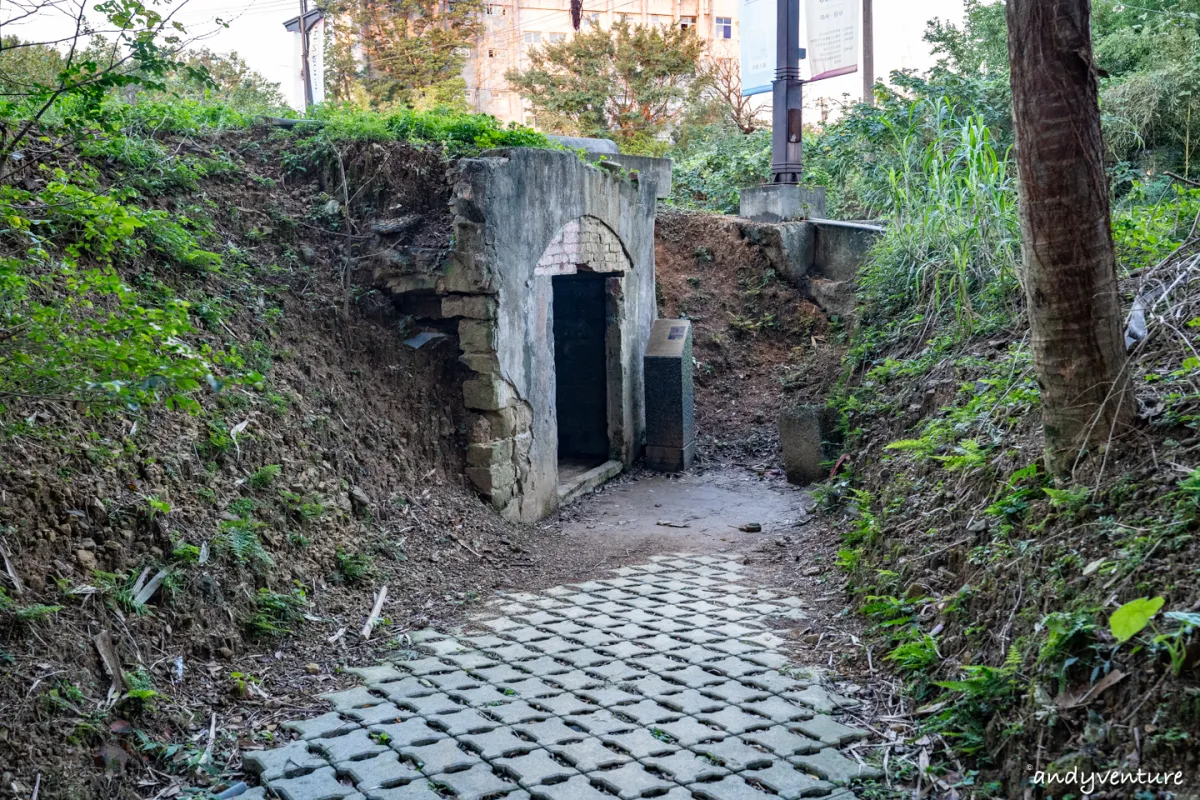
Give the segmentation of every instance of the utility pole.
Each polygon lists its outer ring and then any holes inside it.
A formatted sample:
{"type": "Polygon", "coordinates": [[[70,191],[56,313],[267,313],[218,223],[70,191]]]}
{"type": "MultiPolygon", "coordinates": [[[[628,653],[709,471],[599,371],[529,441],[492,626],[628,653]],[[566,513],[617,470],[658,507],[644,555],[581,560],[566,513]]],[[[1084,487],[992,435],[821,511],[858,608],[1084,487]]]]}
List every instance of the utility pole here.
{"type": "Polygon", "coordinates": [[[308,7],[307,0],[300,0],[300,12],[299,23],[301,39],[302,57],[302,74],[304,90],[304,109],[306,113],[313,103],[313,93],[311,77],[309,45],[309,26],[307,20],[308,7]]]}
{"type": "Polygon", "coordinates": [[[802,144],[802,82],[800,77],[799,60],[805,55],[799,44],[799,0],[776,0],[777,26],[777,42],[776,46],[777,64],[773,83],[772,124],[772,160],[771,171],[773,184],[800,184],[803,167],[802,144]]]}
{"type": "Polygon", "coordinates": [[[863,39],[863,102],[869,105],[874,105],[873,86],[875,77],[873,62],[873,0],[863,0],[862,13],[863,39]]]}

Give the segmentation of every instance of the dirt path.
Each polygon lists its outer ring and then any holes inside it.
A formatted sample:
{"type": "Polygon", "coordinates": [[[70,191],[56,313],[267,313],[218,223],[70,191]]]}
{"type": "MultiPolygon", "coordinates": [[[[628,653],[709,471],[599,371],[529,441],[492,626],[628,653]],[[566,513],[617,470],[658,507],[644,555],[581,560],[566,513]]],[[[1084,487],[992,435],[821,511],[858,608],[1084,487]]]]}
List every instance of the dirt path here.
{"type": "MultiPolygon", "coordinates": [[[[876,775],[857,750],[868,731],[844,724],[844,712],[867,713],[858,699],[838,694],[823,663],[796,663],[788,652],[825,614],[808,598],[773,585],[784,574],[768,555],[801,533],[811,499],[802,491],[745,472],[725,471],[673,477],[645,473],[624,478],[548,522],[547,561],[570,560],[589,580],[499,593],[460,630],[414,632],[413,649],[381,664],[353,670],[364,684],[324,697],[335,709],[317,718],[285,724],[301,737],[282,748],[244,752],[245,765],[285,800],[402,800],[440,797],[569,800],[658,797],[714,800],[803,796],[852,797],[843,787],[854,778],[876,775]]],[[[269,797],[260,786],[246,797],[269,797]]]]}

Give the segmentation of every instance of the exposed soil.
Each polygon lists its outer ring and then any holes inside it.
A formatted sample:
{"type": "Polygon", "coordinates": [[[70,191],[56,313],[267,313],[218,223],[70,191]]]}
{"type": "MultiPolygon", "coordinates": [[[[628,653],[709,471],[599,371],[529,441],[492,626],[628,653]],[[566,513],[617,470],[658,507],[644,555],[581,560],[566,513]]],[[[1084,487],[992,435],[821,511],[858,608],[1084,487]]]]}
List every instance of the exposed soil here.
{"type": "Polygon", "coordinates": [[[822,311],[776,274],[761,248],[744,239],[738,219],[702,212],[660,211],[656,227],[656,272],[662,317],[686,317],[693,322],[693,355],[695,359],[696,417],[700,455],[723,462],[736,462],[764,469],[775,466],[778,452],[777,417],[781,404],[818,393],[837,375],[840,358],[839,338],[822,311]]]}

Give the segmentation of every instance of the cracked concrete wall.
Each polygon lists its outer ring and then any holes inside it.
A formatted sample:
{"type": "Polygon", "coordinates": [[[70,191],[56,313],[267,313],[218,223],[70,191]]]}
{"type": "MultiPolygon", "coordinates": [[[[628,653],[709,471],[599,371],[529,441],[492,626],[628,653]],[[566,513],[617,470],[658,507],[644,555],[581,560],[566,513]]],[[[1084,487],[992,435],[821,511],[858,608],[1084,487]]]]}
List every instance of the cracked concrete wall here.
{"type": "Polygon", "coordinates": [[[464,384],[464,405],[473,412],[466,475],[492,505],[509,518],[530,521],[542,518],[557,506],[558,466],[553,327],[553,276],[584,270],[607,274],[608,328],[607,340],[610,457],[629,465],[639,456],[644,438],[643,354],[656,311],[654,287],[654,229],[656,185],[653,175],[632,177],[586,163],[570,152],[509,148],[458,161],[451,170],[454,241],[449,251],[434,255],[418,248],[390,247],[376,262],[376,279],[398,293],[407,294],[417,317],[455,323],[463,362],[473,373],[464,384]]]}

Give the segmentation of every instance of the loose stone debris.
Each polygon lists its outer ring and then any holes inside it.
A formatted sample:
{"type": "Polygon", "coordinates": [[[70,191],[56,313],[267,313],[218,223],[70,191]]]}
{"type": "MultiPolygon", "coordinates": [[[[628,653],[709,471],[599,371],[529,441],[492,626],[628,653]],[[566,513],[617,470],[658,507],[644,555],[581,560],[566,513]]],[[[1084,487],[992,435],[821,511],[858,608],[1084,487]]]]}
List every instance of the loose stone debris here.
{"type": "Polygon", "coordinates": [[[428,629],[411,636],[421,658],[353,670],[366,685],[324,696],[335,710],[312,719],[285,724],[300,738],[280,748],[243,753],[244,764],[263,784],[242,797],[293,800],[413,800],[419,798],[578,800],[655,797],[670,800],[760,800],[817,797],[854,800],[846,785],[852,778],[877,776],[879,772],[838,750],[867,732],[835,721],[829,714],[858,704],[821,687],[811,672],[791,666],[779,648],[785,642],[768,629],[770,619],[802,619],[801,602],[748,584],[741,565],[727,557],[681,554],[651,558],[650,563],[616,569],[610,578],[503,596],[470,623],[472,631],[452,636],[428,629]]]}

